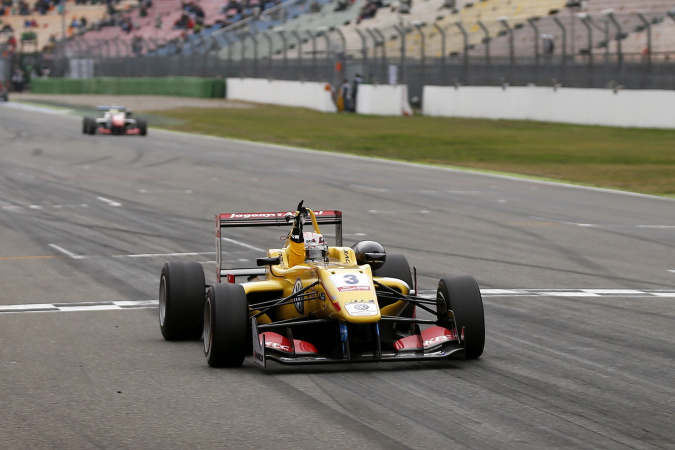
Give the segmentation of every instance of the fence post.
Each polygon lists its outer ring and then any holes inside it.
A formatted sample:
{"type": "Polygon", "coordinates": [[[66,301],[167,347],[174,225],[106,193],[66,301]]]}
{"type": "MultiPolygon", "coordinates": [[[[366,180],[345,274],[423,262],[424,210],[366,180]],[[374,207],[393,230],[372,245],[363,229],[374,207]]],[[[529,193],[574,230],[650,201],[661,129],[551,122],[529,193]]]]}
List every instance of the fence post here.
{"type": "Polygon", "coordinates": [[[588,22],[588,15],[585,13],[579,13],[578,16],[581,20],[582,24],[586,27],[587,31],[588,41],[588,67],[589,75],[591,78],[589,84],[592,88],[594,84],[593,79],[593,67],[592,38],[592,30],[591,26],[588,22]]]}
{"type": "Polygon", "coordinates": [[[286,78],[287,76],[287,39],[284,33],[284,29],[280,27],[278,27],[274,29],[282,39],[282,53],[283,61],[282,59],[283,71],[283,77],[286,78]]]}
{"type": "Polygon", "coordinates": [[[306,32],[312,41],[312,77],[313,81],[317,81],[317,71],[316,50],[316,38],[312,32],[308,30],[306,32]]]}
{"type": "MultiPolygon", "coordinates": [[[[367,62],[368,62],[367,49],[367,40],[363,33],[360,29],[356,28],[355,29],[361,41],[361,50],[363,65],[364,69],[366,69],[369,73],[370,71],[367,62]]],[[[368,78],[368,74],[364,73],[364,74],[367,80],[368,78]]]]}
{"type": "Polygon", "coordinates": [[[386,52],[386,42],[385,38],[383,34],[377,27],[374,31],[377,35],[379,40],[379,44],[378,44],[381,48],[381,60],[383,79],[387,79],[387,68],[388,60],[386,52]]]}
{"type": "Polygon", "coordinates": [[[267,78],[272,77],[272,65],[273,51],[273,47],[272,40],[268,33],[264,31],[261,32],[261,33],[268,43],[268,69],[267,78]]]}
{"type": "Polygon", "coordinates": [[[506,17],[501,17],[497,19],[506,29],[509,35],[509,53],[511,69],[513,69],[515,64],[514,39],[513,38],[513,30],[509,24],[506,17]]]}
{"type": "Polygon", "coordinates": [[[405,40],[406,30],[404,26],[394,25],[394,27],[401,37],[400,55],[401,73],[400,78],[400,82],[406,82],[406,39],[405,40]]]}
{"type": "Polygon", "coordinates": [[[468,34],[461,22],[456,22],[455,24],[460,30],[462,34],[463,38],[463,76],[464,82],[467,82],[468,74],[468,66],[469,58],[468,51],[469,47],[468,40],[468,34]]]}
{"type": "Polygon", "coordinates": [[[554,20],[561,29],[562,39],[562,63],[563,67],[565,66],[567,57],[567,40],[566,29],[562,23],[558,18],[559,17],[554,17],[554,20]]]}
{"type": "Polygon", "coordinates": [[[607,16],[617,29],[617,34],[616,36],[617,46],[618,68],[620,72],[622,68],[622,62],[623,58],[622,51],[622,43],[621,45],[622,37],[622,30],[621,26],[616,19],[614,13],[614,9],[608,9],[603,11],[600,13],[607,16]]]}
{"type": "Polygon", "coordinates": [[[535,62],[536,66],[539,66],[540,58],[539,45],[539,41],[540,37],[539,30],[535,23],[540,18],[536,17],[531,18],[526,19],[534,31],[534,44],[535,62]]]}
{"type": "Polygon", "coordinates": [[[483,31],[485,35],[484,39],[483,40],[485,47],[485,51],[486,65],[490,67],[490,46],[491,38],[489,35],[489,31],[482,21],[478,20],[477,22],[483,31]]]}
{"type": "Polygon", "coordinates": [[[646,19],[642,13],[637,14],[645,26],[647,31],[647,39],[646,56],[648,71],[650,75],[652,71],[652,57],[651,59],[652,51],[652,31],[650,22],[646,19]]]}
{"type": "Polygon", "coordinates": [[[303,45],[302,39],[298,32],[294,30],[294,31],[291,32],[296,39],[297,40],[298,50],[298,65],[300,72],[300,78],[305,78],[302,74],[302,43],[303,45]]]}
{"type": "Polygon", "coordinates": [[[433,23],[434,28],[438,31],[441,36],[441,76],[444,82],[447,76],[446,71],[446,37],[445,32],[437,23],[433,23]]]}

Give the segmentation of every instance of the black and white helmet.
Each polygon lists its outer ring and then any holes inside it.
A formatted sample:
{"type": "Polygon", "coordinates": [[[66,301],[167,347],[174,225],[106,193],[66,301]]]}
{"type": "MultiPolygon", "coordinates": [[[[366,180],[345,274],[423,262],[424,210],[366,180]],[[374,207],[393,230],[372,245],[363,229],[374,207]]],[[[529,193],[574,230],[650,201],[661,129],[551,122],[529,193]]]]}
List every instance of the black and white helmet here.
{"type": "Polygon", "coordinates": [[[322,235],[314,232],[303,232],[305,251],[305,262],[328,262],[328,245],[322,235]]]}

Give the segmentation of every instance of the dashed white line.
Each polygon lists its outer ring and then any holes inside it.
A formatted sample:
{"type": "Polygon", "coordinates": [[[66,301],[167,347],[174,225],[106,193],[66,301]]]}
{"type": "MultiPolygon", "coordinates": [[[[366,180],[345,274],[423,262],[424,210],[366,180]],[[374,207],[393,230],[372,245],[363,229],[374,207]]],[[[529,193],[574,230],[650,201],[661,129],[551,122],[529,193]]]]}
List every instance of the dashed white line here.
{"type": "Polygon", "coordinates": [[[122,206],[122,204],[113,200],[108,199],[104,197],[97,197],[97,199],[103,202],[107,203],[111,206],[116,207],[122,206]]]}
{"type": "Polygon", "coordinates": [[[70,257],[74,259],[82,259],[87,258],[84,256],[75,254],[55,244],[48,244],[48,246],[70,257]]]}
{"type": "Polygon", "coordinates": [[[241,246],[245,248],[259,252],[266,252],[266,250],[261,249],[248,244],[237,241],[232,239],[221,237],[221,240],[229,243],[241,246]]]}
{"type": "Polygon", "coordinates": [[[417,213],[418,214],[429,214],[429,210],[411,211],[405,211],[385,210],[368,210],[369,213],[376,214],[413,214],[417,213]]]}
{"type": "Polygon", "coordinates": [[[118,255],[114,255],[114,257],[121,258],[149,258],[153,257],[176,256],[193,256],[208,255],[215,254],[215,252],[184,252],[180,253],[156,253],[140,254],[118,255]]]}

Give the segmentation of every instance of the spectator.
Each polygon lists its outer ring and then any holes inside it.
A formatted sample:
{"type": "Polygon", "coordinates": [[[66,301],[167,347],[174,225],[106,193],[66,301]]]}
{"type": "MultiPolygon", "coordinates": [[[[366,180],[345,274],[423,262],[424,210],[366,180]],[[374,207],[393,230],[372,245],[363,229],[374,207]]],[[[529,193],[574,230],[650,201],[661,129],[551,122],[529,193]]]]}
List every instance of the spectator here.
{"type": "Polygon", "coordinates": [[[189,22],[190,24],[189,14],[185,11],[183,11],[180,16],[174,23],[173,29],[176,30],[184,29],[188,28],[189,22]]]}
{"type": "Polygon", "coordinates": [[[131,44],[133,53],[137,56],[141,56],[143,44],[142,39],[140,36],[136,35],[133,39],[131,44]]]}
{"type": "Polygon", "coordinates": [[[404,14],[410,14],[412,6],[412,0],[400,0],[398,9],[399,13],[404,14]]]}
{"type": "Polygon", "coordinates": [[[542,39],[543,51],[545,55],[551,55],[553,54],[555,50],[555,46],[553,38],[553,36],[549,34],[544,34],[543,36],[542,34],[542,39]]]}
{"type": "Polygon", "coordinates": [[[12,84],[15,92],[21,92],[23,91],[24,81],[24,75],[22,70],[18,68],[17,68],[12,76],[12,84]]]}
{"type": "Polygon", "coordinates": [[[346,78],[345,78],[341,87],[339,91],[339,95],[342,101],[343,106],[343,110],[348,112],[353,111],[352,99],[351,90],[351,86],[346,78]]]}
{"type": "Polygon", "coordinates": [[[336,7],[334,8],[334,12],[344,11],[348,9],[351,4],[352,3],[348,0],[338,0],[337,3],[336,7]]]}
{"type": "Polygon", "coordinates": [[[30,15],[31,14],[29,4],[23,0],[20,0],[18,4],[19,10],[19,15],[26,16],[30,15]]]}
{"type": "MultiPolygon", "coordinates": [[[[15,51],[17,47],[17,40],[13,33],[12,33],[7,41],[7,48],[10,55],[14,54],[15,51]]],[[[8,26],[7,24],[6,27],[8,26]]],[[[11,31],[11,26],[10,29],[11,31]]],[[[4,27],[3,30],[4,32],[4,27]]]]}
{"type": "Polygon", "coordinates": [[[356,111],[356,104],[358,89],[360,84],[362,84],[363,80],[363,79],[359,73],[357,73],[354,78],[351,95],[352,97],[352,106],[354,111],[356,111]]]}
{"type": "MultiPolygon", "coordinates": [[[[369,0],[361,9],[358,17],[355,23],[359,24],[362,20],[375,17],[378,8],[382,6],[382,2],[379,0],[369,0]]],[[[412,1],[410,0],[403,0],[406,1],[412,1]]]]}
{"type": "Polygon", "coordinates": [[[221,11],[230,22],[235,22],[241,19],[241,15],[242,9],[241,5],[238,1],[234,0],[230,0],[222,9],[221,11]]]}
{"type": "Polygon", "coordinates": [[[161,15],[157,15],[155,19],[155,21],[154,25],[156,29],[162,29],[163,25],[161,15]]]}
{"type": "Polygon", "coordinates": [[[443,4],[440,9],[446,8],[451,10],[455,10],[456,6],[456,0],[445,0],[443,4]]]}
{"type": "Polygon", "coordinates": [[[88,22],[87,18],[83,15],[80,19],[80,27],[81,29],[85,29],[87,27],[88,23],[88,22]]]}
{"type": "Polygon", "coordinates": [[[128,17],[123,17],[120,26],[123,31],[128,34],[132,31],[133,27],[133,25],[130,18],[128,17]]]}

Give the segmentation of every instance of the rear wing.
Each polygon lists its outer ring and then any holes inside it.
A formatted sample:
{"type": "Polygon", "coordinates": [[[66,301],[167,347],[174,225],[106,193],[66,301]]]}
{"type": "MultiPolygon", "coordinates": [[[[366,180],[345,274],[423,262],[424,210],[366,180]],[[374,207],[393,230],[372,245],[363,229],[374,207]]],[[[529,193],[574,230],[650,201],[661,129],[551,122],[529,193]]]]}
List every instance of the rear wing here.
{"type": "MultiPolygon", "coordinates": [[[[224,269],[222,266],[222,251],[221,247],[222,237],[221,231],[223,228],[242,227],[291,227],[293,223],[293,219],[295,215],[295,211],[290,212],[268,212],[246,213],[225,213],[216,215],[216,254],[217,278],[219,283],[222,277],[227,277],[228,282],[234,282],[234,276],[249,276],[262,275],[266,272],[264,268],[224,269]]],[[[342,212],[335,210],[321,210],[319,211],[313,211],[317,225],[335,225],[335,234],[336,246],[342,246],[342,212]]]]}
{"type": "Polygon", "coordinates": [[[126,111],[126,108],[123,106],[118,106],[112,105],[110,106],[98,106],[97,109],[101,111],[107,111],[113,109],[114,109],[124,112],[122,111],[126,111]]]}

